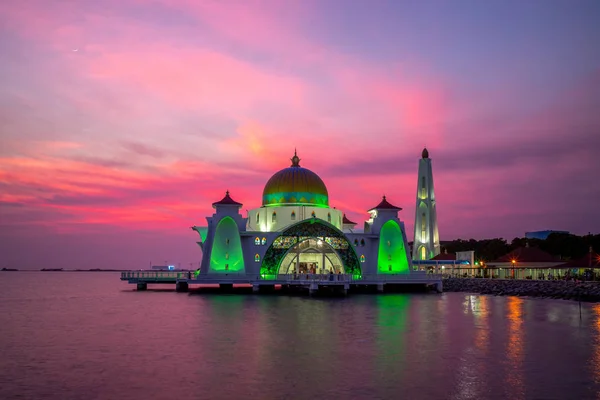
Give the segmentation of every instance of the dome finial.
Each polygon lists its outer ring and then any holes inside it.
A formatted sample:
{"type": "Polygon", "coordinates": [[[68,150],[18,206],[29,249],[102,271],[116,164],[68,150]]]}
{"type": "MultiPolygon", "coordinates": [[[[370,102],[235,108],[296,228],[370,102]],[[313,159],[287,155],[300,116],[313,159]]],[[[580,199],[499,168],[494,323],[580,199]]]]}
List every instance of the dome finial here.
{"type": "Polygon", "coordinates": [[[300,165],[299,166],[300,159],[297,155],[297,152],[295,148],[294,155],[291,159],[292,163],[291,167],[299,167],[300,165]]]}
{"type": "Polygon", "coordinates": [[[229,190],[226,190],[226,196],[229,196],[229,190]]]}
{"type": "Polygon", "coordinates": [[[422,152],[422,158],[425,159],[429,158],[429,153],[426,147],[425,146],[422,152]]]}

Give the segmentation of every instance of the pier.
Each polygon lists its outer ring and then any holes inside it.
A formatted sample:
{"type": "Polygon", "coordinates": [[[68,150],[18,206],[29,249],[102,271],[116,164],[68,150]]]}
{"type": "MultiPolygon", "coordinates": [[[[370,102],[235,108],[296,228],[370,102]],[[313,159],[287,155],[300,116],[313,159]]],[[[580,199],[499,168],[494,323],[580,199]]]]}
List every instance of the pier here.
{"type": "Polygon", "coordinates": [[[306,292],[311,295],[327,292],[338,294],[347,295],[349,291],[374,291],[382,293],[389,289],[402,289],[402,287],[421,287],[425,289],[433,289],[439,293],[442,293],[442,275],[419,272],[415,272],[408,274],[379,274],[358,276],[347,274],[287,274],[264,277],[260,275],[246,274],[204,274],[196,275],[191,271],[126,271],[121,273],[121,280],[137,286],[137,290],[146,290],[149,284],[167,284],[174,285],[177,292],[187,292],[192,285],[202,286],[214,285],[224,290],[229,290],[235,285],[251,285],[254,293],[270,293],[279,285],[283,292],[289,291],[296,292],[306,292]]]}

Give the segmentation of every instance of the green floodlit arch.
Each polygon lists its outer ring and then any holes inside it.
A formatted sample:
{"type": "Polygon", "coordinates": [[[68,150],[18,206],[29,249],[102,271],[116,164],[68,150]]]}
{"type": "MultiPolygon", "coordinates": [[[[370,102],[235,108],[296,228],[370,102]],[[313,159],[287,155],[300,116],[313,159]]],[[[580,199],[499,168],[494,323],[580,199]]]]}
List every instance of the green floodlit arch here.
{"type": "Polygon", "coordinates": [[[286,254],[297,244],[308,239],[320,239],[324,241],[333,248],[341,260],[346,273],[351,274],[357,277],[361,277],[361,270],[359,260],[355,252],[353,247],[342,232],[332,225],[322,220],[315,218],[302,221],[288,228],[277,238],[273,242],[269,247],[266,252],[261,265],[260,273],[263,278],[268,279],[275,279],[281,263],[286,254]]]}
{"type": "Polygon", "coordinates": [[[294,272],[297,259],[296,258],[297,256],[302,255],[310,257],[316,255],[324,263],[321,267],[321,273],[327,273],[331,270],[335,273],[341,272],[345,273],[343,263],[334,247],[329,242],[316,238],[308,237],[296,242],[296,244],[289,248],[280,261],[277,274],[289,274],[294,272]],[[292,270],[282,271],[282,269],[292,267],[292,270]],[[306,245],[303,250],[302,248],[305,243],[306,245]],[[282,264],[287,261],[287,265],[282,264]]]}
{"type": "Polygon", "coordinates": [[[390,274],[409,273],[409,265],[401,229],[397,222],[393,220],[389,220],[381,227],[378,258],[378,274],[390,274]]]}
{"type": "Polygon", "coordinates": [[[244,262],[242,248],[237,223],[230,217],[225,217],[218,222],[213,242],[210,258],[209,273],[239,273],[244,272],[244,262]]]}

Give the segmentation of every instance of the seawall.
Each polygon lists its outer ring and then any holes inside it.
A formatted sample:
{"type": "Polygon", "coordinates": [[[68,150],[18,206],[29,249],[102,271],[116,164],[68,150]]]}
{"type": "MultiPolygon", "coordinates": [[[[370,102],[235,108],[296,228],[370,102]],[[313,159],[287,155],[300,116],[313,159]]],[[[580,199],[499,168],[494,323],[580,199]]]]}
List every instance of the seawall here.
{"type": "Polygon", "coordinates": [[[443,288],[444,292],[467,292],[494,295],[539,297],[546,298],[576,300],[591,302],[600,302],[600,282],[550,281],[524,280],[479,279],[459,278],[449,278],[443,280],[443,288]]]}

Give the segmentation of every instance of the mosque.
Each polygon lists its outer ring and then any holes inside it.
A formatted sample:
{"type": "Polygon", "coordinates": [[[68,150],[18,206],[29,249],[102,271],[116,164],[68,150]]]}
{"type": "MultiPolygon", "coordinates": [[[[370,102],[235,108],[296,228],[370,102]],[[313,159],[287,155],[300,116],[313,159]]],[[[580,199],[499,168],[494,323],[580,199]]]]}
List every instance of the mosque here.
{"type": "Polygon", "coordinates": [[[242,204],[234,200],[228,190],[222,199],[212,204],[215,211],[213,215],[207,218],[207,226],[192,226],[199,235],[203,258],[197,276],[221,274],[238,274],[251,275],[263,280],[275,280],[279,277],[300,274],[343,274],[357,280],[377,276],[415,274],[411,258],[423,260],[439,254],[439,240],[431,164],[428,151],[424,149],[419,164],[414,246],[411,254],[403,221],[399,219],[398,213],[401,209],[383,196],[375,206],[368,210],[369,217],[360,229],[356,228],[357,224],[348,219],[342,210],[330,207],[327,187],[321,178],[314,172],[300,165],[300,159],[295,151],[290,166],[275,173],[267,182],[263,191],[261,206],[248,211],[245,218],[240,212],[242,204]]]}

